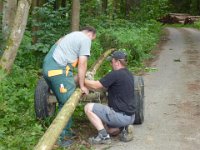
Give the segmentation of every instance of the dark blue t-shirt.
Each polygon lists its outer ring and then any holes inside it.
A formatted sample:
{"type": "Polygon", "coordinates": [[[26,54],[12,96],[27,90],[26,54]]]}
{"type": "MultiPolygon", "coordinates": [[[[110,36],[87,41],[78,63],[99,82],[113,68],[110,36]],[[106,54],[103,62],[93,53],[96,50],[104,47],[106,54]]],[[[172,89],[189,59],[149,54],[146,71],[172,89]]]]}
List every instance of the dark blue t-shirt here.
{"type": "Polygon", "coordinates": [[[100,82],[108,91],[108,106],[113,108],[116,112],[123,112],[128,115],[131,115],[135,113],[136,108],[136,104],[134,98],[134,81],[133,74],[125,68],[117,70],[115,70],[109,73],[104,77],[100,80],[100,82]]]}

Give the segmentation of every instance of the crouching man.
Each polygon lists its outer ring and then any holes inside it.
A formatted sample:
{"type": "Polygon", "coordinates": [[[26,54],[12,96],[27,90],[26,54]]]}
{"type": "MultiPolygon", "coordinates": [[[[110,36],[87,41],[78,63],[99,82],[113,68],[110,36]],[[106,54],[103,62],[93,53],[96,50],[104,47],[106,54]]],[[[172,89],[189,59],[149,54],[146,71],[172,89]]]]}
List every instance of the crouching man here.
{"type": "Polygon", "coordinates": [[[127,58],[126,54],[122,51],[114,51],[108,59],[110,60],[111,64],[113,70],[104,77],[98,81],[90,80],[85,80],[85,86],[91,89],[95,90],[102,89],[106,89],[108,93],[108,105],[104,105],[97,103],[89,103],[85,105],[84,109],[87,116],[90,121],[93,125],[98,131],[98,135],[89,139],[90,144],[107,144],[111,143],[110,135],[116,135],[120,133],[119,137],[121,141],[129,142],[133,139],[133,124],[135,117],[135,110],[136,105],[134,99],[134,79],[132,74],[126,67],[127,62],[127,58]]]}

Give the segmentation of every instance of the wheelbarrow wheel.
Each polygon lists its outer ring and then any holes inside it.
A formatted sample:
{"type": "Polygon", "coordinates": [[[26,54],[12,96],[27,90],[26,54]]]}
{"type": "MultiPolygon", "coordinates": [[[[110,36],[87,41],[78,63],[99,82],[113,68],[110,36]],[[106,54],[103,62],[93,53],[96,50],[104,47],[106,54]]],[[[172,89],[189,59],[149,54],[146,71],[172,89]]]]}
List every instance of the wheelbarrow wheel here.
{"type": "Polygon", "coordinates": [[[144,120],[144,81],[142,77],[140,76],[134,76],[134,89],[135,87],[134,93],[134,97],[136,101],[136,106],[135,119],[134,124],[142,124],[144,120]]]}
{"type": "Polygon", "coordinates": [[[41,78],[38,82],[35,90],[34,99],[34,104],[36,116],[36,118],[40,119],[44,119],[50,116],[53,116],[55,114],[56,108],[56,103],[49,102],[49,98],[53,96],[54,95],[50,93],[50,89],[46,82],[44,78],[41,78]]]}

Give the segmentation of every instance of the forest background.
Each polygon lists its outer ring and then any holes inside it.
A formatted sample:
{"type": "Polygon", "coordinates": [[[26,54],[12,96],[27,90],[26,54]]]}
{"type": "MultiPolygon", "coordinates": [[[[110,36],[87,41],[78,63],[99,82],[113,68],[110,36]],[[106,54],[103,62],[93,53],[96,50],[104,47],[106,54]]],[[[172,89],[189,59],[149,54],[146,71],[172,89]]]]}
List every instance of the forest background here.
{"type": "MultiPolygon", "coordinates": [[[[87,25],[94,26],[97,30],[97,37],[92,45],[91,56],[89,60],[88,68],[92,65],[103,52],[111,48],[122,49],[128,53],[129,69],[136,73],[141,70],[150,71],[154,68],[147,68],[143,62],[152,57],[151,52],[159,41],[162,34],[163,25],[156,20],[171,12],[188,13],[192,15],[200,15],[200,0],[184,0],[180,1],[176,0],[31,0],[15,0],[0,0],[0,54],[1,58],[0,69],[0,149],[33,149],[50,124],[54,116],[45,120],[37,120],[35,116],[34,107],[34,93],[37,82],[41,76],[42,62],[50,48],[59,38],[68,33],[76,30],[87,25]],[[25,32],[21,35],[15,34],[15,36],[11,36],[17,26],[24,25],[25,32]],[[9,59],[4,59],[5,52],[9,52],[9,59]],[[6,51],[10,47],[12,47],[11,51],[6,51]],[[16,19],[18,17],[22,19],[16,19]],[[17,45],[19,42],[19,48],[17,45]]],[[[82,125],[89,122],[84,115],[83,108],[84,104],[80,103],[74,114],[75,121],[74,128],[82,128],[82,125]]],[[[98,71],[95,78],[98,79],[111,70],[108,63],[104,63],[98,71]]],[[[200,22],[195,22],[194,27],[200,28],[200,22]]],[[[88,146],[82,145],[78,149],[83,149],[88,146]]]]}

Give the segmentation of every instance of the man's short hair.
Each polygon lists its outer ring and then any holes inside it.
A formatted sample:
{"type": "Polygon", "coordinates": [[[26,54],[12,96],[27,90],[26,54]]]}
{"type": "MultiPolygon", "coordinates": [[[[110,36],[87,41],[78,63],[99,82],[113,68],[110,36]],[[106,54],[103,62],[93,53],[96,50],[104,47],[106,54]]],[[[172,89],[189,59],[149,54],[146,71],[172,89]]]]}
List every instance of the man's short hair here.
{"type": "Polygon", "coordinates": [[[90,26],[85,26],[87,27],[84,27],[80,30],[82,31],[86,30],[84,31],[93,32],[91,33],[96,34],[96,29],[95,28],[90,26]]]}

